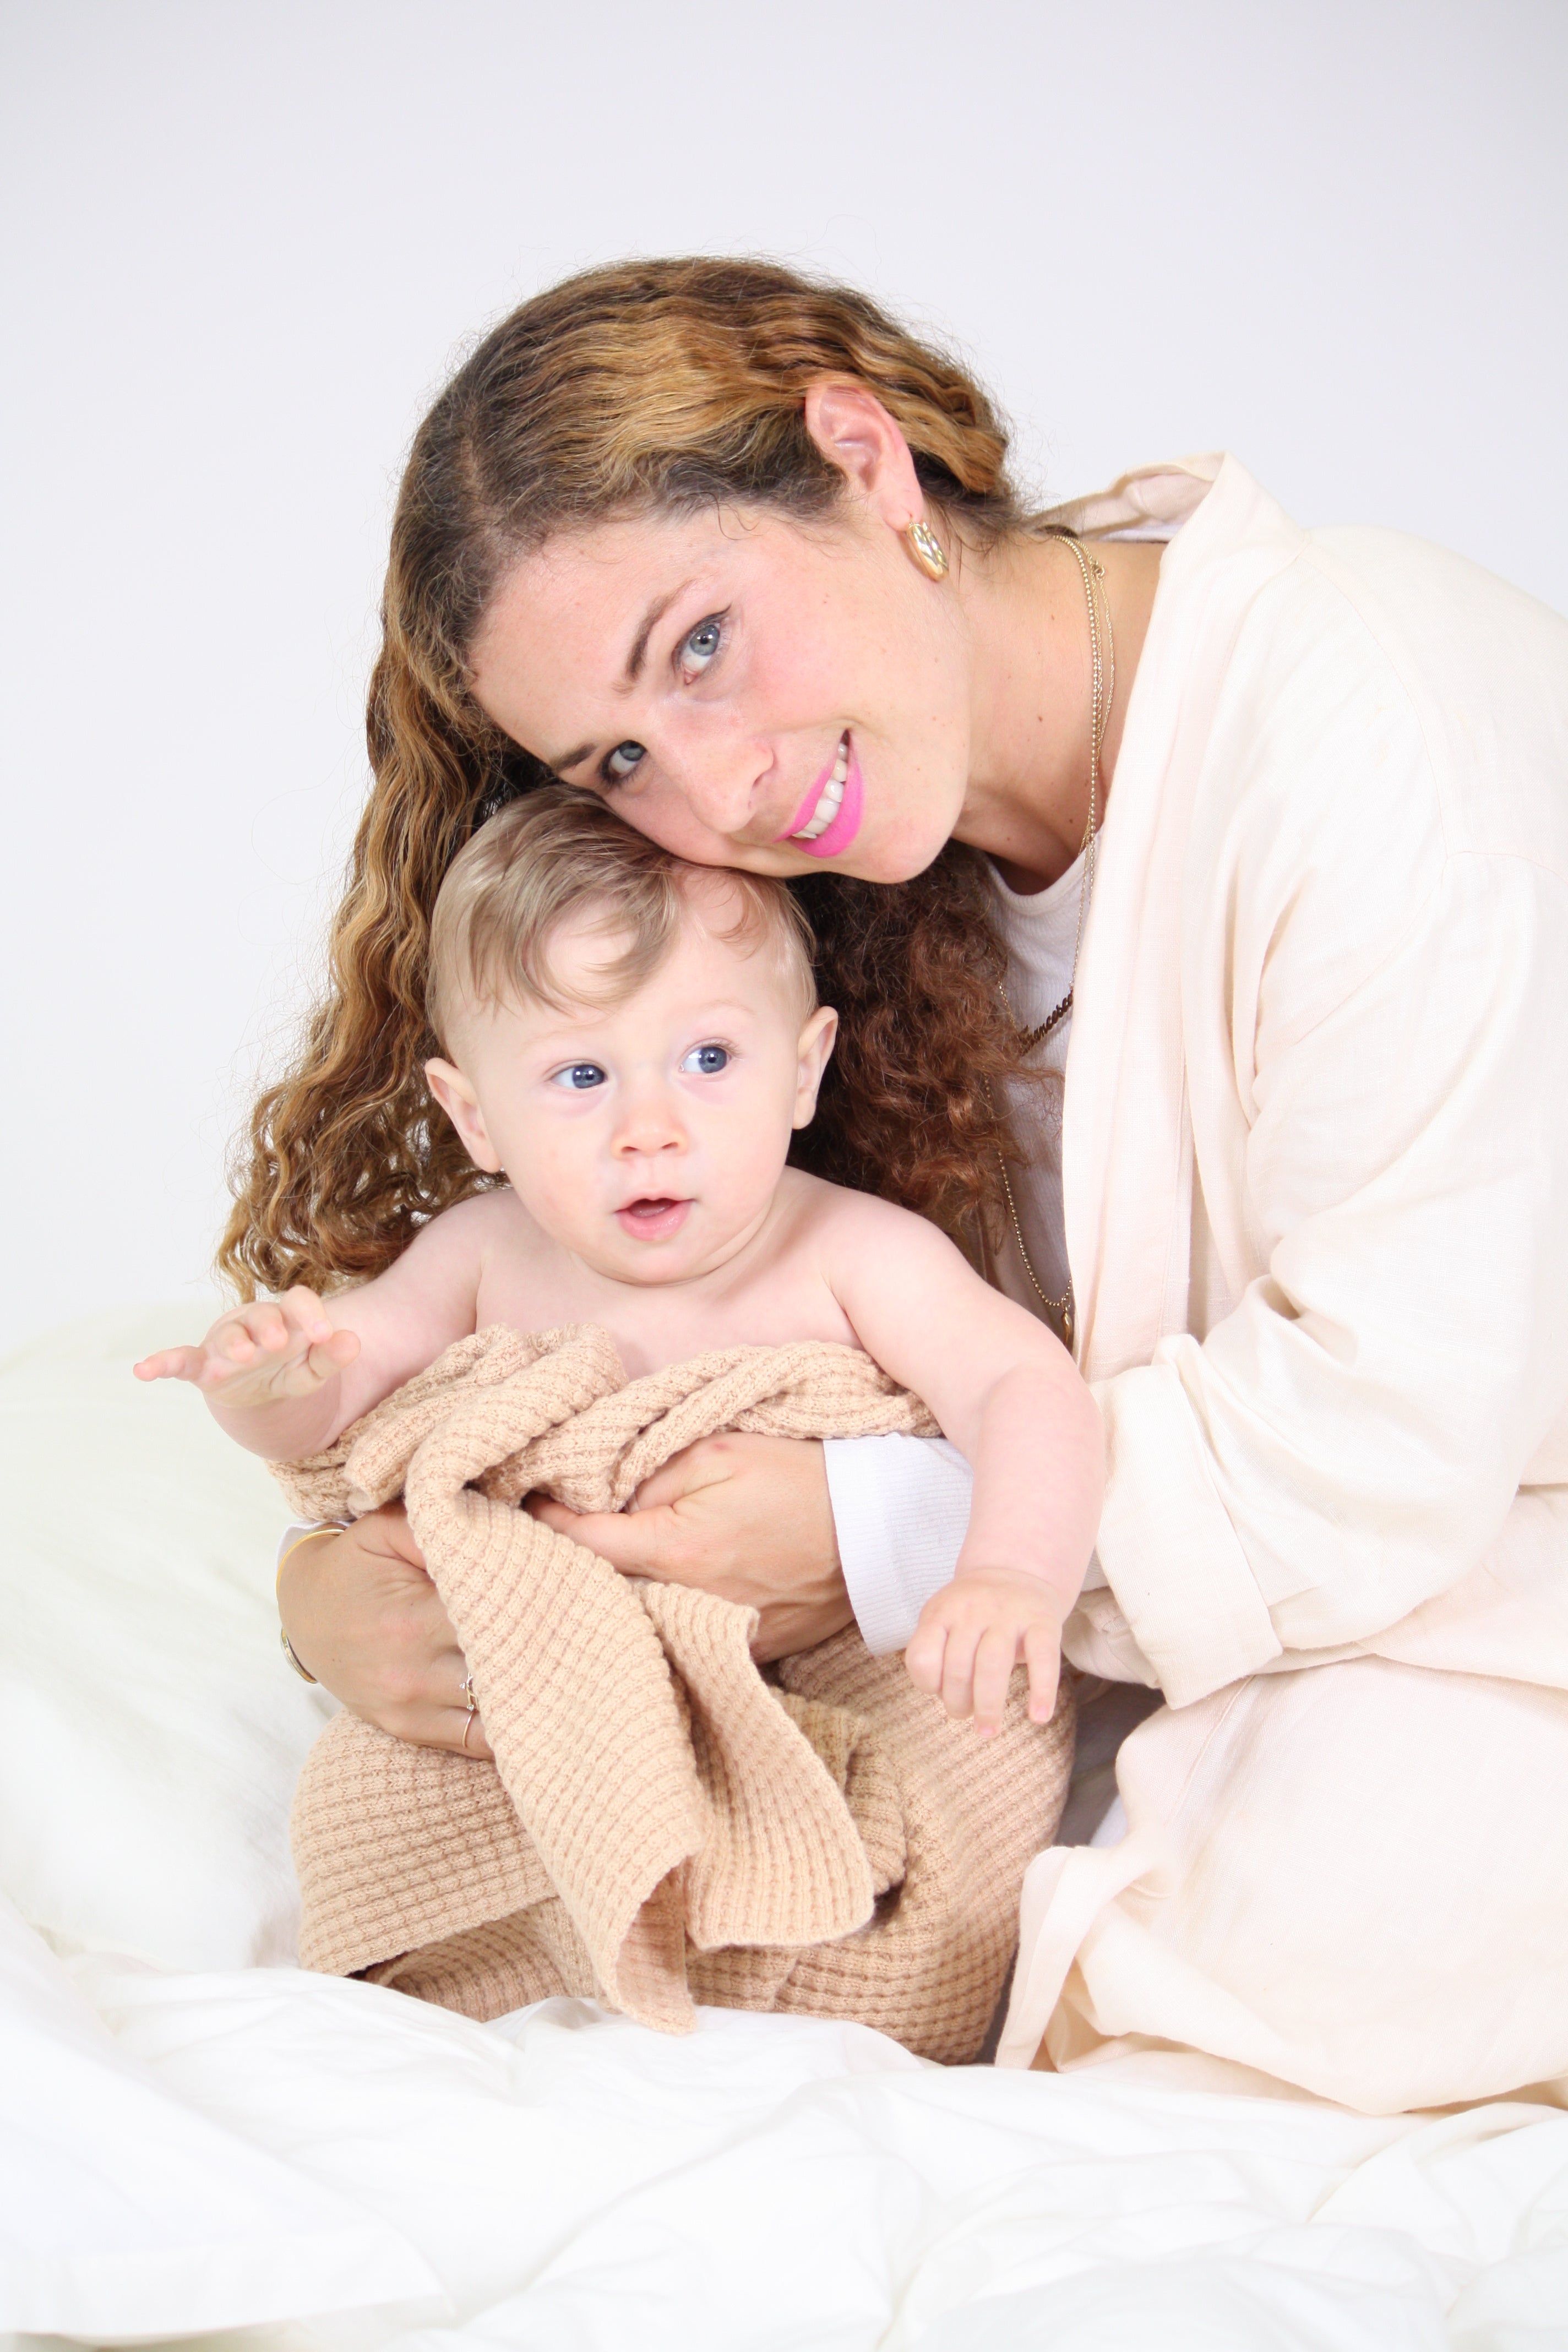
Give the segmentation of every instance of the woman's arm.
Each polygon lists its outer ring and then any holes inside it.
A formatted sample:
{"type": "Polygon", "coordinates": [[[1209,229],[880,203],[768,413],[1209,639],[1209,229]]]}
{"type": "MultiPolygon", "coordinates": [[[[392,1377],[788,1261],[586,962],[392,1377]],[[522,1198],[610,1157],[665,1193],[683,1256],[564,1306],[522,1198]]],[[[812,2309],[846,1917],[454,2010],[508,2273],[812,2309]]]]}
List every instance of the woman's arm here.
{"type": "MultiPolygon", "coordinates": [[[[753,1651],[760,1662],[813,1647],[853,1621],[838,1560],[821,1445],[751,1436],[708,1439],[677,1457],[646,1484],[630,1513],[580,1516],[541,1497],[529,1506],[543,1521],[586,1543],[626,1573],[696,1585],[759,1612],[753,1651]]],[[[470,1726],[462,1690],[467,1668],[455,1633],[409,1529],[401,1503],[363,1517],[344,1532],[301,1544],[285,1558],[278,1578],[279,1617],[298,1661],[350,1711],[404,1741],[489,1758],[480,1723],[470,1726]]]]}
{"type": "Polygon", "coordinates": [[[1265,1244],[1266,1267],[1204,1339],[1178,1334],[1160,1342],[1152,1360],[1099,1384],[1112,1465],[1098,1551],[1119,1607],[1173,1704],[1184,1705],[1281,1656],[1367,1643],[1476,1569],[1502,1528],[1526,1465],[1568,1395],[1568,886],[1542,864],[1473,855],[1448,858],[1377,962],[1309,1023],[1293,1020],[1310,961],[1329,970],[1320,924],[1283,923],[1263,977],[1252,1117],[1239,1161],[1247,1219],[1265,1244]]]}

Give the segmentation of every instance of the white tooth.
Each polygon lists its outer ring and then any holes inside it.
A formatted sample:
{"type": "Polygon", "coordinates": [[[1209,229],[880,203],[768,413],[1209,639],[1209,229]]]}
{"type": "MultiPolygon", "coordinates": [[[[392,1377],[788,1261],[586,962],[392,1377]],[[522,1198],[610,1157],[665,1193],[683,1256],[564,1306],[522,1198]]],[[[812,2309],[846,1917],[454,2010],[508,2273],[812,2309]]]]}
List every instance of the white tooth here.
{"type": "Polygon", "coordinates": [[[795,832],[792,837],[798,841],[808,842],[817,839],[837,815],[843,801],[847,778],[847,750],[841,750],[842,773],[837,767],[824,789],[809,823],[795,832]]]}

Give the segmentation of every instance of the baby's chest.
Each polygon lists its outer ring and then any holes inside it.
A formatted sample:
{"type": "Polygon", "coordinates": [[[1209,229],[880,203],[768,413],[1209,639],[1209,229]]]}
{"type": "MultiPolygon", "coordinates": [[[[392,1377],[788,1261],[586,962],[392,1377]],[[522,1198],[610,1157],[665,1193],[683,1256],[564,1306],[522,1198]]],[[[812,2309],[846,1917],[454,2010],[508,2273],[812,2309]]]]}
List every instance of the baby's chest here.
{"type": "Polygon", "coordinates": [[[634,1377],[721,1349],[743,1345],[775,1346],[812,1339],[857,1346],[857,1335],[826,1284],[814,1278],[762,1280],[726,1291],[683,1284],[637,1286],[564,1279],[537,1269],[526,1279],[499,1269],[479,1287],[478,1324],[529,1331],[576,1323],[597,1323],[610,1330],[629,1374],[634,1377]]]}

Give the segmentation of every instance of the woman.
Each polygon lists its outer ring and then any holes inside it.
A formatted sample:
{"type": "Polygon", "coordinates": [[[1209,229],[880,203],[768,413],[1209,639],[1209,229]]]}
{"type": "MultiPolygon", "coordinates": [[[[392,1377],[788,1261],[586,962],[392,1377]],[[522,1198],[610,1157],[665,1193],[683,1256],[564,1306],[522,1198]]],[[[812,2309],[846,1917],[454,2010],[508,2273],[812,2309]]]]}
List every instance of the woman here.
{"type": "MultiPolygon", "coordinates": [[[[1118,1763],[1128,1833],[1108,1848],[1056,1848],[1031,1870],[1005,2060],[1067,2064],[1131,2047],[1184,2047],[1373,2110],[1485,2097],[1568,2071],[1568,625],[1455,558],[1381,531],[1301,532],[1229,458],[1155,468],[1046,519],[1018,509],[996,415],[964,372],[855,295],[752,264],[681,261],[593,273],[528,303],[479,347],[420,429],[398,505],[369,727],[376,779],[333,942],[332,986],[297,1072],[262,1102],[226,1265],[271,1286],[367,1276],[475,1178],[431,1117],[420,1077],[426,919],[444,865],[488,810],[549,772],[594,786],[636,826],[687,857],[801,877],[845,1039],[808,1147],[820,1171],[887,1192],[964,1234],[1014,1294],[1067,1328],[1105,1415],[1111,1472],[1097,1564],[1065,1646],[1089,1673],[1163,1693],[1118,1763]]],[[[644,1489],[637,1514],[578,1529],[626,1570],[696,1581],[760,1608],[760,1655],[801,1648],[857,1616],[874,1648],[897,1648],[958,1549],[963,1484],[942,1450],[894,1440],[822,1449],[734,1439],[699,1448],[644,1489]]],[[[463,1662],[395,1512],[289,1553],[279,1599],[294,1652],[351,1706],[406,1738],[460,1745],[463,1662]]]]}

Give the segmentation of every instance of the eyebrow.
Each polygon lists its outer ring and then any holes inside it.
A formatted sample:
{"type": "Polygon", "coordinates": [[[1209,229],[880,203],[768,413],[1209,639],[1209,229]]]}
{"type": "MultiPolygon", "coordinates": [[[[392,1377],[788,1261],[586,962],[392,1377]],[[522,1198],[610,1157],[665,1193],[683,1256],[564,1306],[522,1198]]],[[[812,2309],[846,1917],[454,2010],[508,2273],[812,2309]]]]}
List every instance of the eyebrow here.
{"type": "MultiPolygon", "coordinates": [[[[651,632],[667,610],[682,596],[692,584],[689,580],[649,604],[632,645],[623,675],[623,685],[634,685],[641,672],[651,632]]],[[[563,757],[548,762],[554,772],[563,773],[581,764],[592,754],[595,745],[590,741],[576,748],[563,757]]]]}

